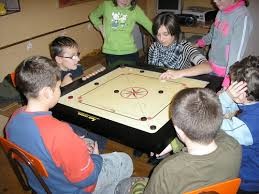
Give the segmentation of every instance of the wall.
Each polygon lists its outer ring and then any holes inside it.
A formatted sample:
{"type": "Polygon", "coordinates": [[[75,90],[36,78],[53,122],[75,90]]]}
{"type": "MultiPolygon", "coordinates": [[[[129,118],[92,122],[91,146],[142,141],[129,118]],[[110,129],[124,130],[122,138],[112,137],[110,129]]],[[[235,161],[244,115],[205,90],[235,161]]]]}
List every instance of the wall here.
{"type": "MultiPolygon", "coordinates": [[[[1,28],[0,33],[0,48],[20,41],[59,29],[65,28],[65,27],[83,22],[88,20],[88,15],[102,0],[95,0],[67,7],[63,8],[59,8],[58,4],[58,0],[20,0],[21,12],[0,17],[0,24],[1,28]]],[[[86,23],[81,25],[54,33],[23,43],[0,50],[0,82],[4,77],[5,75],[13,71],[18,64],[25,58],[32,55],[40,55],[49,56],[48,44],[55,38],[60,35],[67,35],[73,37],[79,44],[82,55],[90,52],[94,49],[99,49],[102,44],[102,39],[99,33],[95,31],[90,23],[86,23]]]]}

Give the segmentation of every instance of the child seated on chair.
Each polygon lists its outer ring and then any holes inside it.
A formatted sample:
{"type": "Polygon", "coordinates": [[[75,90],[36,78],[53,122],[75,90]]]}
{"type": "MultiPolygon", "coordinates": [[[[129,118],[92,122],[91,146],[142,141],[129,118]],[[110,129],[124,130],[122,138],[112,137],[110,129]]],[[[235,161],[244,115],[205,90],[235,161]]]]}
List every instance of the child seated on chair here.
{"type": "MultiPolygon", "coordinates": [[[[76,41],[73,39],[69,37],[65,36],[60,36],[55,39],[50,43],[49,47],[51,58],[58,64],[61,74],[61,87],[65,86],[73,82],[74,79],[83,75],[83,66],[77,63],[80,61],[79,55],[80,57],[79,47],[76,41]]],[[[107,139],[103,137],[93,133],[89,132],[82,128],[75,125],[70,124],[76,134],[83,138],[90,138],[95,140],[98,141],[99,147],[102,151],[106,145],[107,139]]]]}
{"type": "Polygon", "coordinates": [[[241,167],[240,171],[241,185],[241,190],[245,193],[255,193],[259,192],[259,154],[258,156],[259,148],[259,129],[258,125],[259,113],[259,57],[249,56],[231,66],[230,71],[231,85],[224,92],[219,95],[225,117],[221,128],[228,134],[234,137],[242,146],[242,150],[243,150],[241,167]],[[233,112],[238,114],[232,114],[233,112]]]}
{"type": "MultiPolygon", "coordinates": [[[[60,97],[60,90],[61,80],[60,69],[54,61],[45,57],[39,56],[33,56],[22,61],[16,69],[16,84],[18,88],[26,97],[28,101],[27,105],[16,111],[11,118],[6,127],[6,135],[8,139],[41,160],[46,168],[49,175],[45,181],[52,193],[113,193],[117,183],[124,178],[130,177],[133,170],[132,160],[127,154],[114,152],[114,153],[99,155],[98,146],[96,141],[92,153],[89,153],[88,147],[82,139],[75,134],[70,126],[66,123],[55,119],[49,109],[56,105],[60,97]]],[[[25,167],[25,171],[28,177],[30,186],[37,193],[43,193],[43,189],[40,186],[35,177],[31,174],[29,169],[25,167]]]]}
{"type": "Polygon", "coordinates": [[[131,193],[137,190],[140,194],[142,185],[142,193],[153,194],[169,193],[173,194],[177,194],[193,190],[198,188],[238,177],[241,160],[241,147],[237,141],[220,129],[223,118],[222,110],[218,96],[213,92],[206,88],[189,88],[178,92],[172,102],[171,114],[173,124],[179,138],[186,144],[186,148],[180,152],[166,158],[156,166],[149,180],[137,177],[126,179],[120,182],[115,191],[116,194],[125,193],[131,193]],[[144,186],[147,182],[147,184],[144,190],[144,186]]]}
{"type": "Polygon", "coordinates": [[[60,36],[51,42],[49,46],[51,58],[57,63],[60,69],[61,73],[61,87],[62,87],[69,84],[73,82],[74,79],[82,75],[83,75],[83,67],[79,64],[78,63],[80,60],[79,55],[80,57],[79,47],[76,41],[73,39],[69,37],[64,36],[60,36]]]}

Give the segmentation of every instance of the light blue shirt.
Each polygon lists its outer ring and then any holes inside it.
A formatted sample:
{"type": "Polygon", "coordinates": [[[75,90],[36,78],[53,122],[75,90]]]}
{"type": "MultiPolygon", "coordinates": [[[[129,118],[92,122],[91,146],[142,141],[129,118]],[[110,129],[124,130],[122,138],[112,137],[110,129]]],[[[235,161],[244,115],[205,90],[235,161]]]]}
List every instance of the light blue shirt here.
{"type": "MultiPolygon", "coordinates": [[[[237,117],[233,116],[233,117],[228,119],[224,119],[221,126],[221,129],[225,131],[226,133],[234,138],[242,145],[248,146],[253,144],[253,138],[251,133],[249,129],[245,123],[237,117]]],[[[228,94],[225,91],[219,95],[219,98],[222,105],[223,113],[224,115],[229,113],[234,112],[239,110],[238,105],[230,98],[228,94]]]]}

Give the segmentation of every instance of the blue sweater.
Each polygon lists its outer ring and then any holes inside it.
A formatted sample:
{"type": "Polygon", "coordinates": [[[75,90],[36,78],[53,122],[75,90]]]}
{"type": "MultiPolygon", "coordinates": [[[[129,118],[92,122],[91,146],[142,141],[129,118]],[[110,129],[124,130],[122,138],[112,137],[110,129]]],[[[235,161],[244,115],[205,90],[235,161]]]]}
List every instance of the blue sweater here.
{"type": "MultiPolygon", "coordinates": [[[[25,112],[23,107],[15,112],[6,127],[7,138],[30,153],[39,158],[45,166],[49,176],[44,179],[53,194],[59,194],[63,193],[76,194],[90,193],[94,191],[95,186],[97,182],[98,176],[102,168],[103,158],[99,155],[89,154],[85,142],[76,135],[68,124],[53,118],[51,112],[25,112]]],[[[25,167],[25,171],[28,177],[30,185],[38,194],[45,193],[40,185],[29,169],[25,167]]]]}
{"type": "Polygon", "coordinates": [[[227,133],[237,139],[242,146],[242,161],[240,171],[240,177],[242,180],[240,189],[247,191],[259,191],[259,127],[258,123],[259,115],[259,104],[258,102],[247,105],[241,105],[237,106],[227,94],[224,91],[219,97],[222,104],[223,112],[225,114],[234,110],[238,110],[239,108],[240,113],[235,117],[230,118],[232,119],[224,119],[223,123],[221,127],[227,133]]]}

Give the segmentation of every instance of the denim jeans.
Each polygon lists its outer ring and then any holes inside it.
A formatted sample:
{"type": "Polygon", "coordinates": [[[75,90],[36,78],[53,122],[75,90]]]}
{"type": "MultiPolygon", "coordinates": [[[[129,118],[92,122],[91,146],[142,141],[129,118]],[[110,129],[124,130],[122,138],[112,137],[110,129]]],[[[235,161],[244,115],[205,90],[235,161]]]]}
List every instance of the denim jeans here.
{"type": "Polygon", "coordinates": [[[122,180],[131,176],[133,172],[133,164],[132,160],[128,154],[120,152],[112,152],[114,153],[104,154],[101,155],[103,159],[103,164],[102,169],[99,175],[97,183],[95,190],[92,194],[114,194],[115,189],[118,183],[122,180]]]}

